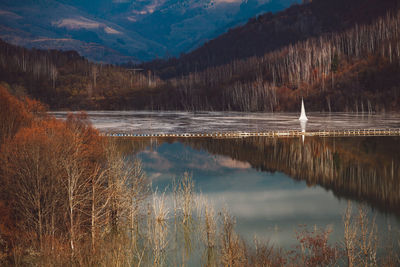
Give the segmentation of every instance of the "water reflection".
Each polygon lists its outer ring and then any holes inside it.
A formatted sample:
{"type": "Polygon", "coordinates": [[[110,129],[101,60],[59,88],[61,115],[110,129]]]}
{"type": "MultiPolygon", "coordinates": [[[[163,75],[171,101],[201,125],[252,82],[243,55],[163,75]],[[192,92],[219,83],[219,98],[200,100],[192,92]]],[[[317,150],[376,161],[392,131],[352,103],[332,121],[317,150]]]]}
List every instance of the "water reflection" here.
{"type": "Polygon", "coordinates": [[[127,153],[137,153],[144,163],[145,168],[154,185],[161,189],[169,185],[173,177],[178,177],[185,171],[191,172],[199,190],[220,209],[226,206],[237,219],[239,231],[250,237],[254,234],[265,236],[283,246],[293,240],[294,229],[300,224],[319,225],[323,227],[331,225],[338,240],[341,236],[342,215],[347,203],[341,199],[367,203],[372,208],[391,215],[385,216],[381,214],[377,219],[383,229],[388,222],[397,225],[396,221],[400,214],[400,154],[400,137],[362,137],[328,138],[309,137],[303,142],[297,138],[277,139],[256,137],[239,139],[144,139],[140,141],[120,140],[120,147],[127,153]]]}
{"type": "Polygon", "coordinates": [[[305,137],[307,123],[307,120],[300,120],[300,124],[301,132],[303,133],[302,137],[302,141],[304,145],[305,137]]]}
{"type": "Polygon", "coordinates": [[[400,215],[400,179],[399,175],[400,161],[400,139],[396,137],[383,137],[325,138],[309,137],[303,145],[296,139],[284,139],[250,138],[230,140],[185,140],[181,142],[197,149],[204,149],[213,154],[226,155],[233,159],[248,162],[255,168],[259,170],[272,172],[279,171],[284,173],[297,180],[306,181],[308,185],[318,185],[331,190],[337,197],[344,197],[367,202],[372,206],[382,210],[400,215]]]}
{"type": "Polygon", "coordinates": [[[306,131],[306,129],[307,121],[302,120],[301,119],[300,124],[301,131],[305,133],[306,131]]]}

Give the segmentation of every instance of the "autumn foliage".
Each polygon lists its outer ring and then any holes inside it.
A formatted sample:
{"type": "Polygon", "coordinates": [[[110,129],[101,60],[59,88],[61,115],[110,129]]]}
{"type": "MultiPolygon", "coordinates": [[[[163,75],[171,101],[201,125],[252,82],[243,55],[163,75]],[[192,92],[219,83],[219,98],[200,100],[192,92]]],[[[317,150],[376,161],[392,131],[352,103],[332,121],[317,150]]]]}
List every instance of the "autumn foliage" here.
{"type": "Polygon", "coordinates": [[[44,115],[45,107],[39,102],[28,98],[18,99],[10,94],[4,86],[0,86],[0,119],[2,123],[0,125],[0,140],[2,141],[6,138],[14,136],[21,127],[25,127],[30,126],[33,121],[35,120],[35,116],[39,117],[44,115]]]}
{"type": "Polygon", "coordinates": [[[95,251],[101,236],[116,230],[123,223],[130,222],[122,216],[134,218],[133,205],[130,210],[127,204],[129,200],[128,191],[135,195],[135,199],[139,199],[141,182],[124,166],[124,162],[111,144],[101,137],[91,125],[85,114],[70,114],[64,122],[44,114],[45,109],[38,102],[27,99],[20,100],[8,93],[4,87],[0,89],[2,137],[0,160],[0,213],[1,217],[0,230],[0,246],[5,258],[12,254],[14,264],[21,264],[30,254],[29,250],[37,251],[45,264],[45,259],[61,263],[66,262],[83,264],[85,258],[81,255],[87,250],[95,251]]]}

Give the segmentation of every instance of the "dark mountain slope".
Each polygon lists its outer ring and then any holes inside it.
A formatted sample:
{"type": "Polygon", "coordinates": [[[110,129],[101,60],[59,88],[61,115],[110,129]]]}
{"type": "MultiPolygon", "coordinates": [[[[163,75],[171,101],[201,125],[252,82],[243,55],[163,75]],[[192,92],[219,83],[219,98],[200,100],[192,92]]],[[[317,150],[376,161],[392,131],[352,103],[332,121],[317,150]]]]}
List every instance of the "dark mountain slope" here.
{"type": "Polygon", "coordinates": [[[13,0],[1,0],[0,5],[0,38],[10,43],[30,48],[46,49],[77,50],[81,55],[98,62],[114,63],[139,62],[150,60],[168,55],[178,55],[182,52],[186,52],[223,33],[231,26],[236,26],[245,23],[249,18],[261,13],[282,10],[297,0],[237,0],[233,1],[217,0],[110,0],[41,0],[35,1],[13,0]]]}
{"type": "Polygon", "coordinates": [[[162,107],[170,109],[203,110],[277,111],[297,111],[299,101],[304,97],[309,110],[322,111],[345,111],[368,112],[388,110],[399,110],[400,82],[400,12],[393,10],[389,14],[376,19],[370,24],[358,24],[344,31],[333,32],[285,46],[260,56],[255,56],[233,61],[227,64],[211,67],[167,80],[161,91],[165,95],[158,100],[162,107]],[[176,97],[172,99],[167,97],[172,95],[176,97]]]}
{"type": "MultiPolygon", "coordinates": [[[[67,54],[57,51],[26,50],[0,42],[0,81],[6,81],[14,93],[25,92],[49,104],[52,108],[91,109],[203,110],[268,111],[297,111],[300,100],[303,96],[308,110],[321,111],[352,111],[359,112],[396,111],[400,110],[400,14],[396,2],[387,0],[394,6],[383,16],[370,20],[372,9],[379,10],[383,7],[374,0],[367,0],[367,4],[376,5],[364,7],[352,16],[343,16],[340,30],[329,32],[322,22],[314,31],[317,37],[312,37],[284,46],[262,55],[235,59],[226,64],[210,67],[172,78],[161,80],[152,72],[91,63],[75,54],[71,57],[67,54]],[[365,20],[363,24],[354,22],[365,20]]],[[[279,25],[280,29],[290,29],[289,19],[301,17],[297,12],[286,18],[285,26],[279,25]]],[[[300,10],[310,10],[311,4],[292,8],[280,15],[300,10]]],[[[331,11],[330,24],[339,21],[339,16],[331,11]]],[[[307,29],[306,23],[302,26],[292,26],[307,29]]],[[[338,14],[347,12],[337,9],[338,14]]],[[[350,9],[351,5],[340,8],[350,9]]],[[[332,3],[331,0],[319,3],[332,3]]],[[[192,68],[191,62],[185,62],[192,68]]]]}
{"type": "Polygon", "coordinates": [[[315,0],[308,4],[296,5],[276,14],[268,13],[249,20],[247,24],[230,30],[225,34],[205,44],[201,47],[177,59],[172,59],[168,61],[155,61],[144,64],[145,68],[154,70],[163,78],[168,78],[222,64],[228,63],[234,60],[255,56],[261,56],[266,53],[293,43],[332,32],[342,31],[357,24],[364,24],[368,23],[392,10],[397,10],[400,6],[400,0],[315,0]]]}

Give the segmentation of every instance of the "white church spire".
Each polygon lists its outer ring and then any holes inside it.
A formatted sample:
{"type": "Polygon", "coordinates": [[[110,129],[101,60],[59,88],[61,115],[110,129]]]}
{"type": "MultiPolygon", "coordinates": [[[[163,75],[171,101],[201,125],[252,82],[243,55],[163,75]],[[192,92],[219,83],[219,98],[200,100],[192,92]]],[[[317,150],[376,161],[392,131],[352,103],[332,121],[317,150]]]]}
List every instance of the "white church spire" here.
{"type": "Polygon", "coordinates": [[[308,121],[308,119],[305,112],[304,102],[302,98],[301,113],[299,120],[302,121],[308,121]]]}

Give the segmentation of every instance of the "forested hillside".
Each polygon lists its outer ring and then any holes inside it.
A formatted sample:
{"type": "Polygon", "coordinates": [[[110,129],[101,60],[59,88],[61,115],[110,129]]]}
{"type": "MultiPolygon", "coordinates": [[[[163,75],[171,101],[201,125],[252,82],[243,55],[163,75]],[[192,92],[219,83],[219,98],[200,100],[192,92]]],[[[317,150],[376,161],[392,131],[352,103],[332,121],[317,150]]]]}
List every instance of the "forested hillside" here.
{"type": "Polygon", "coordinates": [[[379,17],[383,16],[389,11],[396,11],[400,6],[400,1],[396,0],[314,0],[302,5],[294,5],[283,11],[274,14],[270,12],[251,19],[245,25],[231,29],[226,33],[206,43],[199,48],[178,58],[173,58],[169,60],[157,60],[145,63],[144,67],[155,71],[161,78],[169,78],[223,64],[229,63],[235,60],[256,56],[263,56],[264,54],[294,43],[305,40],[311,37],[317,37],[328,33],[344,31],[358,24],[369,24],[379,17]]]}
{"type": "MultiPolygon", "coordinates": [[[[362,3],[357,0],[348,4],[340,2],[334,5],[331,0],[318,0],[308,4],[293,7],[276,15],[264,15],[260,18],[271,17],[272,24],[279,24],[276,28],[277,43],[266,48],[267,52],[261,55],[261,50],[254,56],[237,59],[232,55],[229,63],[216,65],[218,56],[202,71],[195,59],[185,62],[185,56],[176,61],[186,65],[188,70],[197,69],[186,74],[171,64],[164,70],[155,62],[137,68],[127,68],[92,63],[81,57],[75,52],[29,50],[10,45],[4,42],[0,42],[0,81],[8,82],[9,90],[16,95],[27,94],[48,104],[51,109],[136,109],[159,110],[226,110],[249,111],[298,111],[300,99],[304,98],[308,110],[321,111],[346,111],[363,112],[396,111],[400,110],[400,14],[397,7],[399,1],[388,0],[382,1],[369,0],[362,3]],[[326,9],[323,21],[311,19],[310,24],[289,23],[291,19],[303,17],[306,22],[309,17],[304,14],[314,8],[321,11],[326,9]],[[305,38],[311,34],[298,34],[297,38],[283,40],[291,34],[281,29],[290,29],[294,31],[300,24],[310,30],[315,28],[317,36],[305,38]],[[288,21],[280,24],[276,18],[284,18],[288,21]],[[167,73],[174,74],[172,78],[165,78],[167,73]],[[357,3],[358,11],[354,11],[357,3]]],[[[237,37],[236,42],[243,42],[243,52],[251,50],[252,43],[263,44],[252,39],[257,34],[250,31],[248,36],[237,37]]],[[[249,25],[264,24],[262,19],[258,19],[236,30],[247,34],[249,25]]],[[[229,49],[236,49],[237,44],[232,41],[229,49]]],[[[208,56],[204,54],[201,59],[206,60],[208,56]]],[[[268,29],[263,34],[268,35],[268,29]]]]}
{"type": "Polygon", "coordinates": [[[282,10],[298,0],[182,0],[49,0],[34,1],[13,0],[2,0],[0,4],[0,38],[12,44],[28,48],[45,49],[75,50],[92,61],[109,63],[140,62],[170,55],[178,56],[181,52],[186,52],[198,47],[206,40],[214,38],[223,33],[230,27],[241,25],[255,15],[270,11],[274,12],[282,10]]]}
{"type": "Polygon", "coordinates": [[[400,101],[399,97],[400,69],[400,12],[393,15],[388,14],[368,25],[357,25],[345,31],[327,34],[317,38],[311,38],[293,45],[289,45],[260,57],[256,56],[241,60],[236,60],[228,64],[209,68],[200,72],[193,72],[185,76],[168,80],[167,87],[164,91],[173,92],[176,97],[175,107],[186,109],[211,109],[253,111],[280,111],[297,110],[300,99],[304,97],[309,109],[321,111],[369,111],[398,110],[400,101]]]}
{"type": "MultiPolygon", "coordinates": [[[[29,95],[47,104],[53,109],[117,109],[123,106],[127,106],[125,96],[139,91],[148,92],[144,89],[152,88],[157,85],[156,79],[149,73],[138,73],[134,70],[129,70],[111,65],[98,64],[90,62],[74,51],[67,51],[27,49],[8,44],[0,40],[0,81],[8,83],[9,90],[16,95],[29,95]]],[[[129,104],[134,108],[134,103],[129,104]]]]}

